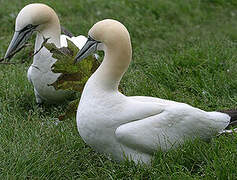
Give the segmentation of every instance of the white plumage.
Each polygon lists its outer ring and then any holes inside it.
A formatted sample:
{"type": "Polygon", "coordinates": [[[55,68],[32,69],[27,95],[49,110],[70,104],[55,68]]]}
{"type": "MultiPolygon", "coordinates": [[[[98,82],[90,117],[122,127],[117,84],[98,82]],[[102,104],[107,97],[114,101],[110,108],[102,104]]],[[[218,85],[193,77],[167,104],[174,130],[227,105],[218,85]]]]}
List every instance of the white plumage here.
{"type": "Polygon", "coordinates": [[[183,103],[176,102],[152,97],[135,96],[129,97],[122,94],[118,91],[118,85],[131,60],[132,54],[130,38],[128,31],[122,24],[117,21],[108,19],[98,22],[90,29],[88,41],[78,54],[77,59],[79,61],[91,52],[89,47],[104,51],[105,55],[102,63],[100,66],[87,82],[83,91],[77,112],[77,124],[79,132],[84,141],[98,151],[110,155],[117,160],[123,160],[125,156],[137,163],[141,161],[145,163],[149,163],[153,153],[160,149],[166,151],[183,143],[187,139],[193,139],[199,137],[203,139],[207,139],[212,137],[220,132],[229,124],[230,116],[224,113],[216,112],[207,112],[183,103]]]}
{"type": "MultiPolygon", "coordinates": [[[[83,36],[71,37],[71,38],[65,35],[61,35],[61,29],[58,17],[54,10],[48,6],[43,4],[35,3],[26,6],[20,11],[16,19],[15,33],[6,53],[5,58],[10,58],[12,54],[13,54],[21,48],[30,37],[33,32],[37,32],[34,52],[37,52],[41,47],[44,38],[49,38],[48,43],[54,43],[58,47],[68,46],[67,45],[66,39],[71,40],[79,49],[83,46],[87,39],[87,38],[83,36]]],[[[63,101],[71,96],[72,92],[68,91],[59,90],[55,91],[54,87],[48,85],[56,81],[60,74],[58,73],[54,73],[51,71],[51,67],[56,61],[56,59],[52,58],[52,55],[44,46],[34,57],[32,65],[29,68],[27,74],[28,80],[33,84],[34,88],[35,95],[37,103],[47,102],[48,103],[58,103],[63,101]]]]}

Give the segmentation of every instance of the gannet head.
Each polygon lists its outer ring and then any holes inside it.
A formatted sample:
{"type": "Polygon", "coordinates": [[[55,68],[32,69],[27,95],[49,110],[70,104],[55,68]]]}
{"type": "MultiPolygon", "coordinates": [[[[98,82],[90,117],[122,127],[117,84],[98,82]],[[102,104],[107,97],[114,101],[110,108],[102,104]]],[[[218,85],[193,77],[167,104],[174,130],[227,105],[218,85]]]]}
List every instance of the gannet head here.
{"type": "Polygon", "coordinates": [[[88,35],[88,39],[86,43],[81,50],[80,50],[75,59],[75,63],[85,58],[96,51],[97,50],[103,50],[103,52],[106,48],[115,49],[121,49],[130,50],[131,48],[130,37],[128,32],[125,26],[119,22],[115,20],[110,19],[107,19],[100,21],[93,25],[93,27],[89,30],[88,35]]]}
{"type": "Polygon", "coordinates": [[[15,26],[15,32],[12,39],[4,58],[6,59],[8,58],[9,59],[24,46],[27,41],[31,36],[34,31],[42,32],[47,26],[52,25],[52,23],[58,23],[59,25],[59,21],[57,16],[53,9],[46,5],[38,3],[33,3],[35,4],[30,4],[24,7],[19,13],[16,19],[15,26]]]}

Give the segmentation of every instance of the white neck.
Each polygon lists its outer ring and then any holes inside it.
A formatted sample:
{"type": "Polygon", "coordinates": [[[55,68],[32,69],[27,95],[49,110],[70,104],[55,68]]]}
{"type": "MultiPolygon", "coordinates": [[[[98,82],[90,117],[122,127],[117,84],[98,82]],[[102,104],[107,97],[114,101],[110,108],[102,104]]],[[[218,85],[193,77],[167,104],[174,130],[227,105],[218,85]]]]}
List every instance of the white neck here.
{"type": "MultiPolygon", "coordinates": [[[[54,43],[57,47],[61,47],[60,39],[61,31],[61,30],[58,18],[57,18],[53,20],[44,25],[44,28],[38,32],[37,32],[35,44],[34,52],[38,51],[41,47],[44,40],[44,38],[49,38],[48,43],[54,43]]],[[[46,58],[44,59],[40,58],[40,53],[37,53],[34,57],[34,64],[39,64],[43,63],[42,61],[50,61],[50,58],[46,58]]],[[[43,54],[43,49],[46,49],[44,48],[40,50],[43,54]]],[[[48,63],[47,62],[43,62],[46,63],[48,63]]],[[[49,63],[51,62],[48,62],[49,63]]]]}
{"type": "Polygon", "coordinates": [[[98,86],[106,90],[113,90],[117,91],[119,83],[123,75],[126,71],[128,67],[131,60],[132,53],[130,40],[130,38],[128,42],[124,41],[112,46],[104,46],[104,51],[105,55],[102,63],[96,71],[92,76],[94,83],[97,82],[97,86],[98,86]]]}

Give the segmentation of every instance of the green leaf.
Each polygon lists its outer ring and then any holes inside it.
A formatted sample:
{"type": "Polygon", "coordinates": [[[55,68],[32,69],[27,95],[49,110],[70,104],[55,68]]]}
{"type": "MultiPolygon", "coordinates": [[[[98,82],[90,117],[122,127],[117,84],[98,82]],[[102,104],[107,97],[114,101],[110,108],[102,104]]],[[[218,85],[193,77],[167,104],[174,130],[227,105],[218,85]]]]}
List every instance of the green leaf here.
{"type": "MultiPolygon", "coordinates": [[[[61,74],[55,82],[49,85],[54,87],[57,90],[61,89],[64,90],[69,90],[78,92],[81,94],[83,90],[85,84],[89,78],[94,72],[98,67],[100,64],[98,60],[93,56],[90,56],[79,63],[74,64],[74,61],[75,57],[79,50],[75,44],[71,41],[67,40],[68,47],[58,48],[52,43],[44,43],[43,45],[52,53],[52,57],[58,60],[53,64],[51,68],[54,73],[61,73],[61,74]]],[[[66,110],[65,114],[60,116],[59,119],[62,120],[65,118],[69,118],[75,114],[74,108],[76,110],[80,99],[76,99],[70,103],[68,108],[66,110]]]]}
{"type": "MultiPolygon", "coordinates": [[[[43,45],[52,53],[52,57],[58,60],[53,64],[51,68],[54,73],[62,73],[54,83],[50,84],[50,86],[53,86],[56,90],[63,89],[61,90],[66,90],[75,91],[81,94],[83,90],[85,84],[89,78],[99,66],[100,64],[98,60],[93,56],[90,56],[85,59],[79,63],[74,63],[75,56],[76,56],[79,50],[75,44],[71,41],[67,39],[67,41],[68,47],[58,48],[53,43],[49,43],[45,42],[43,45]]],[[[74,116],[79,102],[79,99],[77,99],[68,104],[70,105],[69,106],[66,110],[65,114],[59,116],[59,119],[62,120],[74,116]]],[[[122,92],[122,89],[120,85],[118,90],[122,92]]]]}
{"type": "Polygon", "coordinates": [[[67,90],[73,90],[81,93],[85,84],[89,78],[98,67],[100,64],[96,58],[92,56],[90,56],[79,63],[74,64],[74,61],[75,57],[79,50],[75,44],[71,41],[67,39],[67,41],[68,47],[58,48],[52,43],[45,43],[45,47],[52,53],[52,57],[58,60],[53,64],[51,68],[54,73],[61,73],[61,74],[55,82],[51,84],[56,90],[60,89],[67,90]]]}

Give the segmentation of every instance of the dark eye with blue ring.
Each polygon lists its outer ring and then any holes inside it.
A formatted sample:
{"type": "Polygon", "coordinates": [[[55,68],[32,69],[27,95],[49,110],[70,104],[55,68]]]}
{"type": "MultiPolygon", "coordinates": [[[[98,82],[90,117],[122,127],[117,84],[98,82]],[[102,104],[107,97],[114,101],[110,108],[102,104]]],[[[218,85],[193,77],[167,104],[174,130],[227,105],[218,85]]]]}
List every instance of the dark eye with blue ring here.
{"type": "Polygon", "coordinates": [[[88,40],[91,41],[96,41],[90,36],[88,36],[88,40]]]}
{"type": "Polygon", "coordinates": [[[98,43],[102,43],[101,42],[94,39],[90,36],[88,34],[88,41],[94,41],[98,43]]]}
{"type": "Polygon", "coordinates": [[[28,24],[28,25],[24,27],[21,31],[24,31],[28,29],[30,29],[34,26],[32,24],[28,24]]]}
{"type": "Polygon", "coordinates": [[[35,29],[38,25],[36,25],[28,24],[28,25],[24,27],[24,28],[19,31],[22,32],[35,29]]]}
{"type": "Polygon", "coordinates": [[[32,24],[28,24],[25,28],[29,29],[33,28],[33,25],[32,24]]]}

